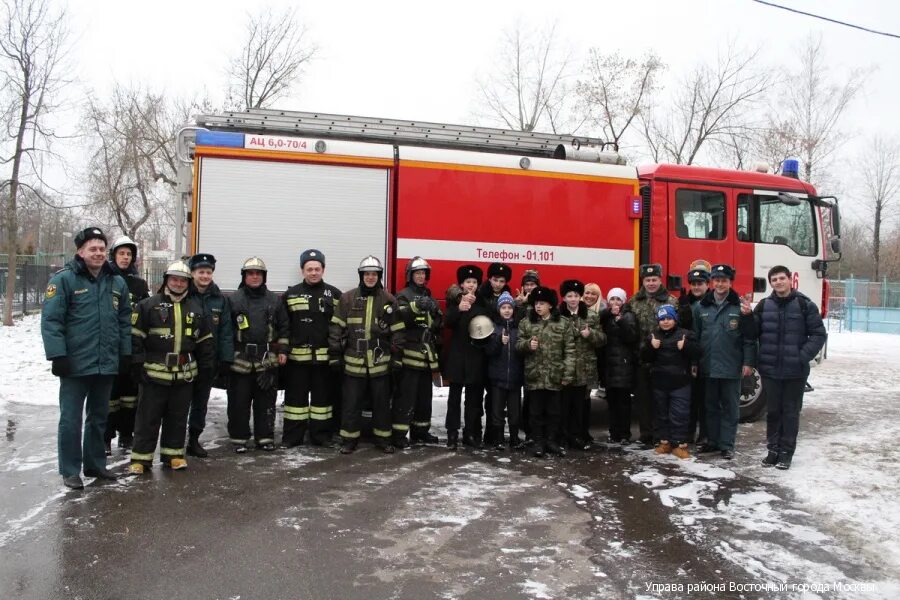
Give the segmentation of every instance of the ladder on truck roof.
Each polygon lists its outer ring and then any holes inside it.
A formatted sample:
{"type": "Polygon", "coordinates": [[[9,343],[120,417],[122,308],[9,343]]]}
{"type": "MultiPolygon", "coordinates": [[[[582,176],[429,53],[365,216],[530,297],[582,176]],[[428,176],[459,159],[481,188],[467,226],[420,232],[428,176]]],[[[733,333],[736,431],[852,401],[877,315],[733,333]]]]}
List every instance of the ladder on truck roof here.
{"type": "Polygon", "coordinates": [[[591,149],[594,154],[616,155],[602,151],[608,147],[617,151],[615,144],[598,139],[582,136],[513,131],[494,128],[330,114],[269,109],[250,109],[240,112],[227,112],[216,115],[201,115],[196,117],[196,126],[217,131],[236,131],[266,134],[333,138],[356,141],[376,142],[488,152],[513,153],[542,157],[563,158],[581,150],[591,149]]]}

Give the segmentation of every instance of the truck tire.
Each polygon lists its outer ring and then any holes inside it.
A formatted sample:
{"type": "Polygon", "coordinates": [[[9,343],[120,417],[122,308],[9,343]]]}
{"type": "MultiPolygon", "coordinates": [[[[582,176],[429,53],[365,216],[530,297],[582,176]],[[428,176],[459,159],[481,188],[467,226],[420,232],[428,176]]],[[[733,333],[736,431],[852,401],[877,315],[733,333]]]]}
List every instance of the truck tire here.
{"type": "Polygon", "coordinates": [[[757,370],[753,368],[753,372],[750,376],[743,378],[741,388],[741,394],[739,406],[740,412],[740,422],[744,423],[757,421],[765,412],[766,404],[766,396],[761,377],[757,370]]]}

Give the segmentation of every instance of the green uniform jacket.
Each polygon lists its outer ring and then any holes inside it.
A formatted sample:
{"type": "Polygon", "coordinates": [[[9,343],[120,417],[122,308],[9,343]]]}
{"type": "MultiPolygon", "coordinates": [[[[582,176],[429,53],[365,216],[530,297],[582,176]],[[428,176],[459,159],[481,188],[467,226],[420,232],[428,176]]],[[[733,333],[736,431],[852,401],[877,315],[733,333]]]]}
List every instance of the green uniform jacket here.
{"type": "Polygon", "coordinates": [[[115,375],[119,373],[120,356],[130,356],[132,352],[129,291],[123,278],[114,274],[106,261],[96,279],[92,276],[81,258],[76,256],[68,265],[54,275],[48,285],[42,310],[41,331],[47,360],[68,356],[72,368],[71,377],[95,375],[115,375]]]}
{"type": "Polygon", "coordinates": [[[756,352],[756,343],[753,333],[755,326],[752,313],[748,315],[741,315],[740,298],[732,289],[721,306],[715,303],[714,293],[711,289],[693,308],[693,328],[704,353],[700,362],[701,374],[707,377],[723,379],[742,379],[742,365],[755,366],[756,352]]]}
{"type": "Polygon", "coordinates": [[[234,333],[229,301],[221,292],[217,284],[211,283],[203,293],[192,287],[190,295],[198,300],[201,306],[214,340],[216,348],[216,361],[231,363],[234,359],[234,333]]]}
{"type": "Polygon", "coordinates": [[[638,339],[640,340],[639,355],[640,357],[640,350],[649,338],[650,334],[657,328],[658,324],[656,316],[658,309],[662,306],[667,304],[677,308],[679,303],[676,298],[670,294],[666,288],[661,286],[655,294],[650,295],[643,287],[627,302],[636,318],[638,327],[638,339]]]}
{"type": "Polygon", "coordinates": [[[570,385],[575,387],[591,385],[598,380],[597,363],[597,350],[606,344],[606,336],[599,321],[599,313],[589,310],[584,302],[580,302],[578,310],[575,314],[571,314],[565,303],[561,304],[559,309],[563,318],[569,325],[575,340],[575,375],[570,385]],[[589,327],[590,333],[586,339],[581,333],[585,326],[589,327]]]}
{"type": "Polygon", "coordinates": [[[519,323],[519,333],[515,349],[525,357],[525,385],[527,390],[559,390],[565,385],[571,384],[575,376],[575,341],[571,324],[560,316],[554,308],[551,317],[547,319],[540,319],[534,311],[530,312],[528,317],[519,323]],[[530,343],[533,336],[540,342],[537,350],[531,350],[530,343]]]}

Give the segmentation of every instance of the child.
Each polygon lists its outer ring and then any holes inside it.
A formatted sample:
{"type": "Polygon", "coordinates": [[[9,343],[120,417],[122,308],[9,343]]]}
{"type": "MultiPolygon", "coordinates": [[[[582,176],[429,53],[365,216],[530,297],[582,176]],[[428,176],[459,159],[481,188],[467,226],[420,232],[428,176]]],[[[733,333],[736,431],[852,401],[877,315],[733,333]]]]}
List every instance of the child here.
{"type": "Polygon", "coordinates": [[[524,368],[521,355],[515,349],[518,336],[517,321],[515,317],[515,301],[509,292],[503,292],[497,300],[498,314],[494,331],[487,346],[488,362],[488,371],[493,397],[492,425],[496,432],[495,446],[498,450],[503,448],[504,410],[507,416],[509,431],[509,448],[520,449],[525,446],[518,435],[521,421],[521,390],[524,378],[524,368]]]}
{"type": "Polygon", "coordinates": [[[519,324],[519,334],[515,346],[516,350],[525,356],[526,387],[529,393],[531,429],[534,442],[534,457],[542,457],[549,451],[565,457],[565,451],[555,441],[559,433],[560,411],[560,389],[572,382],[575,372],[575,342],[570,325],[562,320],[556,307],[557,295],[554,290],[544,287],[537,287],[529,294],[528,301],[533,308],[519,324]]]}
{"type": "Polygon", "coordinates": [[[663,305],[657,311],[658,326],[651,334],[642,350],[642,359],[650,365],[657,429],[660,441],[655,450],[657,454],[671,453],[681,459],[690,458],[687,441],[691,391],[691,364],[699,357],[699,348],[691,331],[678,327],[676,308],[670,305],[663,305]]]}
{"type": "Polygon", "coordinates": [[[609,291],[607,299],[607,308],[600,312],[600,322],[607,339],[602,365],[603,377],[606,384],[606,397],[609,409],[609,442],[627,444],[631,442],[631,395],[634,384],[636,355],[639,336],[635,315],[626,303],[627,297],[626,292],[621,288],[614,288],[609,291]]]}

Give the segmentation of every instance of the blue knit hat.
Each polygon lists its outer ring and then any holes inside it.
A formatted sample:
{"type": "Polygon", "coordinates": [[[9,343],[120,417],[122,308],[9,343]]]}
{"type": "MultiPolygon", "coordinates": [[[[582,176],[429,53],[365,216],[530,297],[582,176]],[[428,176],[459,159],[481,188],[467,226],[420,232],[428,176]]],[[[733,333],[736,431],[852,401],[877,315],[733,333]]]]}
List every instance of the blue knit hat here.
{"type": "Polygon", "coordinates": [[[508,304],[514,306],[515,302],[513,298],[509,292],[502,292],[498,298],[497,303],[498,309],[505,304],[508,304]]]}
{"type": "Polygon", "coordinates": [[[672,319],[678,321],[677,311],[674,306],[668,305],[663,305],[658,309],[657,314],[657,322],[665,319],[672,319]]]}

